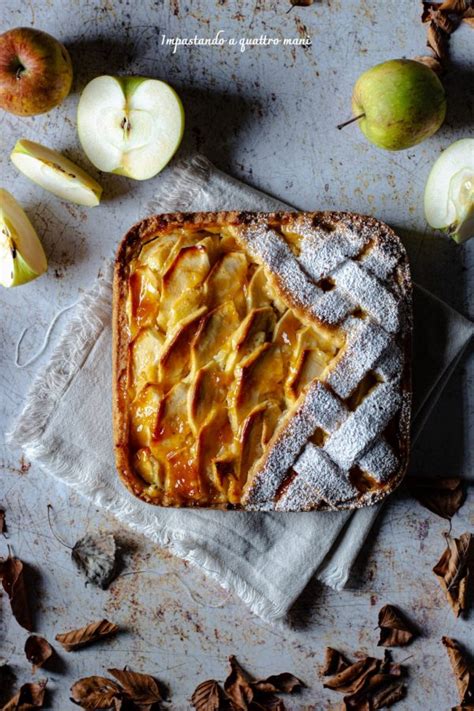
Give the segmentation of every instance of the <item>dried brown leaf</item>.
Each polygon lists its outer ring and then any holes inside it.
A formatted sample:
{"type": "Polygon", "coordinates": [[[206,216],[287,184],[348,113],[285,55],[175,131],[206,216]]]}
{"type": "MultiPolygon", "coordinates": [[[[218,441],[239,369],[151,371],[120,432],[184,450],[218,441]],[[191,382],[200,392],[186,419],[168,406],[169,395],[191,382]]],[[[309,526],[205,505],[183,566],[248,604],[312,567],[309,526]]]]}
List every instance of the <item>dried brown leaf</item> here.
{"type": "Polygon", "coordinates": [[[22,561],[15,557],[9,555],[8,558],[0,560],[0,577],[3,587],[9,598],[12,612],[17,621],[21,626],[31,632],[33,627],[27,594],[24,576],[24,565],[22,561]]]}
{"type": "Polygon", "coordinates": [[[392,605],[386,605],[379,610],[378,620],[378,624],[380,628],[380,636],[378,645],[388,647],[404,646],[410,643],[414,638],[417,632],[405,617],[402,612],[392,605]]]}
{"type": "Polygon", "coordinates": [[[445,59],[447,56],[447,36],[434,21],[430,21],[427,33],[427,45],[434,53],[436,57],[441,60],[445,59]]]}
{"type": "Polygon", "coordinates": [[[224,683],[224,690],[239,710],[242,709],[245,711],[254,698],[254,692],[251,685],[252,677],[241,667],[236,658],[232,654],[229,659],[231,669],[229,674],[224,683]]]}
{"type": "Polygon", "coordinates": [[[431,10],[431,20],[440,30],[448,35],[450,35],[454,32],[457,27],[457,23],[451,19],[448,13],[442,11],[438,9],[439,10],[431,10]]]}
{"type": "Polygon", "coordinates": [[[422,1],[422,11],[421,22],[425,23],[430,21],[432,17],[432,12],[437,11],[439,8],[440,2],[430,2],[422,1]]]}
{"type": "Polygon", "coordinates": [[[27,638],[24,649],[27,659],[33,666],[33,673],[35,673],[38,668],[42,667],[53,654],[53,648],[45,638],[35,635],[31,635],[27,638]]]}
{"type": "Polygon", "coordinates": [[[98,709],[110,709],[114,704],[115,699],[120,699],[121,695],[121,688],[117,683],[110,679],[99,676],[91,676],[82,678],[73,684],[71,688],[71,700],[78,705],[87,711],[94,711],[98,709]]]}
{"type": "Polygon", "coordinates": [[[117,550],[114,536],[111,534],[107,534],[95,536],[88,534],[74,544],[71,555],[74,562],[82,573],[84,573],[88,581],[97,586],[105,590],[115,577],[116,571],[116,556],[117,550]]]}
{"type": "Polygon", "coordinates": [[[467,24],[470,27],[474,29],[474,16],[466,16],[464,17],[463,18],[463,22],[467,24]]]}
{"type": "Polygon", "coordinates": [[[464,651],[457,641],[448,637],[442,637],[442,643],[446,648],[455,678],[458,689],[461,705],[470,704],[474,704],[474,670],[467,657],[464,651]]]}
{"type": "Polygon", "coordinates": [[[152,705],[163,700],[158,682],[153,676],[126,669],[123,670],[112,668],[107,671],[121,684],[124,693],[126,697],[135,703],[141,706],[146,705],[152,705]]]}
{"type": "Polygon", "coordinates": [[[55,638],[68,652],[96,641],[102,638],[116,633],[119,628],[116,624],[105,619],[99,621],[93,622],[81,628],[68,631],[68,632],[57,634],[55,638]]]}
{"type": "Polygon", "coordinates": [[[0,533],[5,533],[6,529],[6,524],[5,511],[2,509],[0,509],[0,533]]]}
{"type": "Polygon", "coordinates": [[[303,688],[304,684],[302,681],[290,673],[285,672],[276,675],[272,675],[264,679],[252,682],[252,688],[258,692],[269,693],[285,693],[290,694],[303,688]]]}
{"type": "MultiPolygon", "coordinates": [[[[457,512],[464,502],[465,498],[465,491],[462,480],[456,476],[451,478],[432,478],[414,479],[408,482],[408,488],[415,498],[424,506],[434,513],[448,520],[457,512]]],[[[434,58],[433,62],[438,62],[434,58]]]]}
{"type": "Polygon", "coordinates": [[[444,0],[439,6],[439,10],[443,12],[457,14],[461,15],[468,9],[471,4],[468,0],[444,0]]]}
{"type": "Polygon", "coordinates": [[[383,675],[384,679],[380,684],[378,689],[372,692],[372,702],[374,710],[378,709],[387,708],[391,706],[406,696],[406,686],[403,682],[391,680],[391,677],[388,677],[389,680],[386,679],[387,675],[383,675]]]}
{"type": "Polygon", "coordinates": [[[474,541],[471,533],[464,533],[458,539],[446,534],[447,547],[433,570],[439,581],[454,612],[458,616],[466,610],[468,599],[468,589],[470,585],[470,574],[474,558],[474,541]]]}
{"type": "Polygon", "coordinates": [[[293,6],[297,6],[302,7],[311,6],[314,2],[314,0],[290,0],[290,4],[293,6]]]}
{"type": "Polygon", "coordinates": [[[349,661],[342,653],[335,649],[328,646],[325,651],[325,659],[320,673],[324,676],[330,676],[340,672],[352,664],[349,661]]]}
{"type": "Polygon", "coordinates": [[[353,694],[363,688],[368,678],[380,669],[381,660],[370,657],[365,657],[339,672],[335,674],[323,684],[324,687],[339,691],[343,693],[353,694]]]}
{"type": "Polygon", "coordinates": [[[207,680],[198,685],[193,694],[191,700],[193,707],[198,711],[228,711],[230,705],[222,688],[218,682],[214,680],[207,680]]]}
{"type": "Polygon", "coordinates": [[[333,674],[323,686],[344,693],[343,708],[347,711],[369,711],[390,706],[395,703],[405,695],[406,689],[400,678],[405,673],[402,666],[391,661],[390,653],[386,651],[383,660],[370,657],[366,657],[352,664],[341,655],[342,659],[337,657],[337,650],[331,650],[327,655],[327,669],[342,666],[342,670],[333,674]]]}
{"type": "Polygon", "coordinates": [[[32,711],[35,709],[42,709],[44,704],[45,690],[47,684],[47,680],[42,680],[38,682],[23,684],[18,692],[2,707],[2,711],[32,711]]]}
{"type": "Polygon", "coordinates": [[[285,707],[282,701],[274,694],[283,693],[292,693],[304,687],[303,682],[293,675],[286,672],[270,676],[264,679],[257,680],[244,670],[238,662],[234,655],[229,658],[231,670],[224,684],[224,690],[228,697],[232,711],[258,711],[262,710],[273,711],[284,711],[285,707]]]}
{"type": "Polygon", "coordinates": [[[367,684],[358,692],[344,697],[345,706],[347,710],[356,711],[362,710],[371,711],[378,709],[389,707],[403,698],[406,694],[406,687],[404,683],[395,679],[388,674],[375,674],[367,680],[367,684]]]}

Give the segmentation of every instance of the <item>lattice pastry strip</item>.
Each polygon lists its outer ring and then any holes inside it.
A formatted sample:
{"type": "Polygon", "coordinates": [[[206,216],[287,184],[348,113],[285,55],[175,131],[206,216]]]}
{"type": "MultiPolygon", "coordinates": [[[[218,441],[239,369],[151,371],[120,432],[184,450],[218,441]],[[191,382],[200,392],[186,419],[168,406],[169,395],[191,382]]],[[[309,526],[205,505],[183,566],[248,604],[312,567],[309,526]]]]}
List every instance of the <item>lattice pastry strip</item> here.
{"type": "Polygon", "coordinates": [[[381,383],[366,397],[360,405],[331,436],[325,444],[324,449],[334,462],[344,469],[350,468],[367,448],[373,439],[379,435],[384,429],[401,404],[401,397],[397,388],[390,383],[381,383]]]}
{"type": "Polygon", "coordinates": [[[383,484],[397,469],[399,465],[399,460],[388,443],[381,437],[375,441],[372,447],[367,450],[363,456],[359,459],[357,463],[360,469],[368,474],[379,483],[383,484]]]}
{"type": "Polygon", "coordinates": [[[299,258],[306,272],[317,282],[333,272],[349,258],[356,257],[365,245],[366,241],[362,235],[342,229],[338,229],[331,233],[329,239],[327,233],[316,229],[312,229],[306,225],[306,229],[297,229],[294,231],[302,237],[299,258]]]}
{"type": "Polygon", "coordinates": [[[353,486],[345,474],[328,456],[325,451],[312,444],[308,443],[294,465],[294,469],[298,475],[290,484],[278,500],[276,506],[276,510],[299,510],[305,507],[304,499],[298,501],[296,493],[300,479],[313,491],[312,500],[316,502],[321,499],[335,509],[340,501],[349,501],[357,496],[358,492],[357,488],[353,486]]]}
{"type": "Polygon", "coordinates": [[[344,399],[350,395],[362,379],[374,366],[391,341],[389,334],[379,325],[368,320],[349,318],[346,327],[348,332],[345,349],[336,360],[327,377],[327,382],[338,396],[344,399]]]}

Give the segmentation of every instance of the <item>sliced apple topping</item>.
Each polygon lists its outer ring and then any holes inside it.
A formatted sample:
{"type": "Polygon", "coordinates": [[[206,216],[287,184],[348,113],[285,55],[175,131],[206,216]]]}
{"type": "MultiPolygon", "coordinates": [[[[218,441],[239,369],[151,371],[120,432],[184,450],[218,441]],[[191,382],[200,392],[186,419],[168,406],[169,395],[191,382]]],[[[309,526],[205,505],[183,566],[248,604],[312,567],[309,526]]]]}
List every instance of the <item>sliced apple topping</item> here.
{"type": "Polygon", "coordinates": [[[249,309],[262,308],[271,305],[271,296],[268,287],[268,281],[265,275],[264,269],[260,266],[255,271],[248,286],[247,298],[249,309]]]}
{"type": "Polygon", "coordinates": [[[212,467],[212,462],[218,459],[219,455],[233,439],[233,433],[225,410],[221,409],[215,411],[211,419],[202,426],[197,435],[196,442],[196,456],[201,483],[207,480],[206,473],[212,467]]]}
{"type": "Polygon", "coordinates": [[[82,93],[78,108],[78,133],[83,148],[90,161],[100,170],[117,173],[138,180],[151,178],[163,169],[172,157],[181,142],[184,128],[184,111],[181,101],[175,91],[166,82],[142,77],[116,77],[104,75],[96,78],[89,82],[82,93]]]}
{"type": "Polygon", "coordinates": [[[157,417],[152,452],[157,445],[159,447],[166,443],[166,451],[173,451],[181,449],[188,436],[191,432],[187,418],[187,410],[188,384],[181,382],[172,388],[164,398],[157,417]]]}
{"type": "Polygon", "coordinates": [[[225,375],[215,361],[212,361],[197,372],[190,386],[188,396],[188,416],[191,427],[195,435],[205,421],[221,406],[225,399],[227,391],[227,381],[225,375]]]}
{"type": "Polygon", "coordinates": [[[13,196],[7,191],[0,188],[0,284],[5,287],[17,286],[28,282],[43,274],[47,269],[47,260],[39,238],[34,228],[23,209],[13,196]]]}
{"type": "Polygon", "coordinates": [[[167,478],[167,494],[175,501],[181,499],[187,500],[192,499],[198,500],[203,495],[202,484],[199,475],[198,459],[193,455],[187,447],[172,453],[168,459],[169,470],[167,478]]]}
{"type": "Polygon", "coordinates": [[[204,249],[195,245],[181,249],[163,276],[161,300],[159,307],[158,323],[162,329],[167,328],[171,311],[176,301],[189,291],[190,292],[200,286],[205,279],[210,269],[209,257],[204,249]]]}
{"type": "Polygon", "coordinates": [[[190,366],[190,354],[191,344],[194,338],[201,320],[206,311],[206,307],[203,306],[191,315],[179,326],[177,331],[173,332],[164,345],[159,362],[159,377],[162,385],[166,391],[178,382],[189,372],[190,366]]]}
{"type": "MultiPolygon", "coordinates": [[[[146,482],[162,491],[165,482],[164,471],[158,460],[153,456],[149,448],[145,447],[138,450],[135,455],[134,460],[134,465],[138,473],[146,482]]],[[[150,494],[150,489],[147,490],[150,494]]]]}
{"type": "Polygon", "coordinates": [[[132,335],[135,336],[137,329],[147,326],[154,326],[156,322],[156,318],[159,305],[159,287],[157,278],[148,266],[140,266],[130,275],[129,282],[129,289],[131,304],[131,312],[132,322],[135,327],[132,331],[132,335]]]}
{"type": "Polygon", "coordinates": [[[232,349],[226,366],[227,370],[233,370],[238,362],[244,358],[262,344],[271,340],[276,321],[274,311],[269,307],[265,307],[252,310],[242,322],[232,338],[232,349]]]}
{"type": "Polygon", "coordinates": [[[132,379],[137,392],[149,383],[153,384],[158,382],[158,365],[160,354],[164,340],[163,335],[153,328],[147,328],[140,332],[131,345],[132,355],[132,379]]]}
{"type": "Polygon", "coordinates": [[[166,271],[166,264],[169,257],[174,253],[174,257],[179,249],[179,239],[176,234],[169,234],[151,240],[143,246],[140,252],[139,259],[150,267],[155,273],[160,274],[166,271]]]}
{"type": "Polygon", "coordinates": [[[280,319],[276,325],[274,336],[274,342],[279,345],[286,360],[288,361],[295,348],[297,339],[297,334],[301,327],[301,321],[296,317],[292,311],[288,309],[280,319]]]}
{"type": "Polygon", "coordinates": [[[281,386],[284,376],[283,361],[280,350],[275,344],[265,343],[240,362],[236,369],[235,380],[230,392],[230,408],[231,418],[234,430],[238,430],[240,424],[250,411],[262,399],[281,392],[281,386]]]}
{"type": "Polygon", "coordinates": [[[207,314],[202,320],[194,336],[191,352],[193,369],[197,370],[210,362],[229,341],[239,324],[240,320],[234,305],[231,301],[227,301],[217,308],[207,314]]]}
{"type": "Polygon", "coordinates": [[[161,389],[158,386],[149,384],[143,388],[133,402],[131,408],[131,428],[132,440],[135,445],[139,447],[149,447],[155,434],[157,424],[161,410],[163,398],[161,389]]]}
{"type": "Polygon", "coordinates": [[[215,263],[206,280],[207,296],[209,303],[211,307],[228,300],[235,300],[239,313],[243,314],[245,298],[244,293],[244,286],[246,283],[247,269],[248,263],[244,254],[237,252],[231,252],[224,255],[215,263]]]}
{"type": "Polygon", "coordinates": [[[34,182],[58,197],[67,201],[90,207],[97,206],[100,202],[102,187],[82,169],[63,155],[58,152],[40,144],[26,139],[19,139],[16,144],[11,154],[11,159],[14,164],[23,174],[34,182]]]}

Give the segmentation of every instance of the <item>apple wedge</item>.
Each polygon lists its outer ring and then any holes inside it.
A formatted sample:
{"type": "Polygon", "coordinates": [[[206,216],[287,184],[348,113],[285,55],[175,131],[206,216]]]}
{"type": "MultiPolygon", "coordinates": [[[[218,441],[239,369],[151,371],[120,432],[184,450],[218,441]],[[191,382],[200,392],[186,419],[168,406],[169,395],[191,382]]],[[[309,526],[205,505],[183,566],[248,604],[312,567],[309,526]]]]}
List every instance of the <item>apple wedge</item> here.
{"type": "Polygon", "coordinates": [[[166,83],[158,80],[141,77],[116,77],[104,75],[93,79],[85,88],[80,99],[78,109],[78,131],[81,144],[90,161],[100,170],[120,174],[138,180],[143,180],[153,177],[165,167],[179,146],[184,131],[184,110],[180,99],[174,90],[166,83]]]}
{"type": "Polygon", "coordinates": [[[39,238],[35,230],[23,209],[11,194],[4,189],[0,188],[0,284],[5,287],[17,286],[28,282],[44,273],[47,269],[47,260],[39,238]]]}
{"type": "Polygon", "coordinates": [[[466,138],[455,142],[443,151],[433,166],[427,182],[424,198],[424,204],[426,220],[434,228],[445,230],[457,243],[461,244],[474,236],[474,138],[466,138]]]}
{"type": "Polygon", "coordinates": [[[33,141],[25,139],[19,139],[16,144],[10,156],[13,163],[26,177],[57,196],[67,201],[86,206],[92,207],[99,204],[102,191],[102,187],[82,169],[60,153],[33,141]]]}

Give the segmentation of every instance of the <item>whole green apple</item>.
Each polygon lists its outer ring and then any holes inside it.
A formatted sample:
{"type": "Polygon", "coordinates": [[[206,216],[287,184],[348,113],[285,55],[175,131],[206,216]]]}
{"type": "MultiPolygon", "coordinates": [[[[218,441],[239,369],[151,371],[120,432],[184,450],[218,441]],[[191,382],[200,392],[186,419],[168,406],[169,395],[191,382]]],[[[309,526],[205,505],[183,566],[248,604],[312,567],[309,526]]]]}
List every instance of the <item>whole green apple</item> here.
{"type": "Polygon", "coordinates": [[[437,75],[426,65],[414,60],[404,59],[398,59],[385,62],[375,66],[361,75],[355,84],[352,100],[352,109],[355,117],[360,117],[358,122],[362,131],[371,142],[380,147],[389,150],[402,150],[417,144],[434,134],[443,123],[446,112],[446,98],[443,86],[437,75]]]}
{"type": "Polygon", "coordinates": [[[31,28],[20,27],[8,31],[0,35],[0,108],[17,115],[26,116],[44,113],[56,106],[67,96],[71,88],[73,73],[71,59],[65,47],[53,37],[42,31],[31,28]]]}

